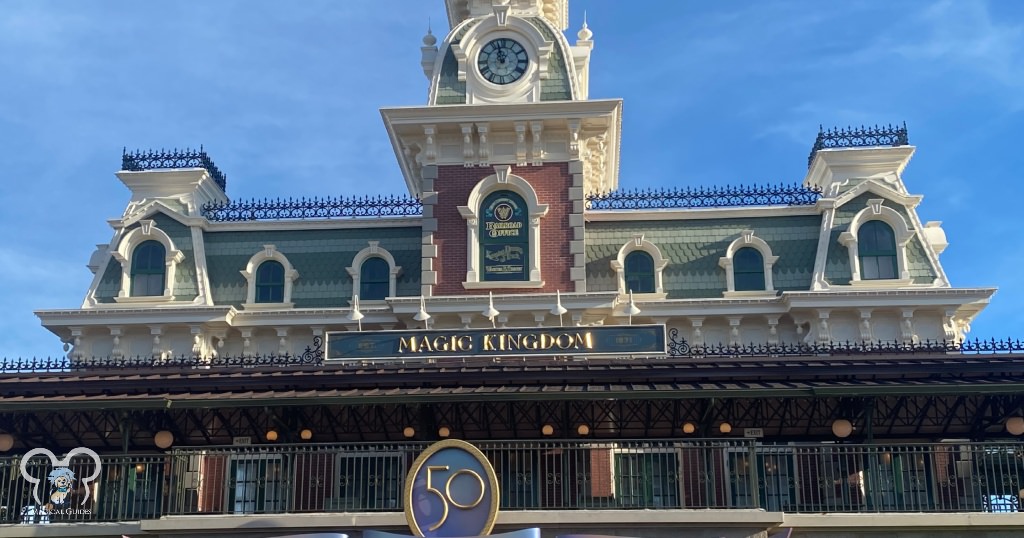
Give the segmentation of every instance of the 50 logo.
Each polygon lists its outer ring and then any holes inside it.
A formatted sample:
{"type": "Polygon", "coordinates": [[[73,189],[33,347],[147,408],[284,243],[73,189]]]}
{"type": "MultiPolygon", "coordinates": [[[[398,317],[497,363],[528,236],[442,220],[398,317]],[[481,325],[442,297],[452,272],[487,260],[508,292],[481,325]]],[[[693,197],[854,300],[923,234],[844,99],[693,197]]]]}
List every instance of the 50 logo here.
{"type": "Polygon", "coordinates": [[[445,440],[430,446],[414,462],[407,479],[405,495],[406,517],[412,531],[418,537],[448,537],[485,536],[489,534],[496,519],[500,500],[496,474],[487,458],[473,445],[459,440],[445,440]]]}

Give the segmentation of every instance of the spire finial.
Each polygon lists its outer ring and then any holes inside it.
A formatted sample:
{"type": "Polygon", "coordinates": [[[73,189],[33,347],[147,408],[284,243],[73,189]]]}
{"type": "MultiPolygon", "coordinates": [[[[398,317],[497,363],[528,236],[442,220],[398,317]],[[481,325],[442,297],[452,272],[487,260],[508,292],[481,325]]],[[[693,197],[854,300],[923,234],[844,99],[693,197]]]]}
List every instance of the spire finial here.
{"type": "Polygon", "coordinates": [[[578,39],[582,41],[589,41],[593,36],[593,32],[589,30],[587,22],[587,14],[585,10],[584,14],[584,18],[582,26],[577,35],[578,39]]]}
{"type": "Polygon", "coordinates": [[[430,18],[428,16],[428,29],[426,34],[422,39],[423,44],[428,47],[433,47],[437,41],[436,37],[432,33],[432,27],[430,18]]]}

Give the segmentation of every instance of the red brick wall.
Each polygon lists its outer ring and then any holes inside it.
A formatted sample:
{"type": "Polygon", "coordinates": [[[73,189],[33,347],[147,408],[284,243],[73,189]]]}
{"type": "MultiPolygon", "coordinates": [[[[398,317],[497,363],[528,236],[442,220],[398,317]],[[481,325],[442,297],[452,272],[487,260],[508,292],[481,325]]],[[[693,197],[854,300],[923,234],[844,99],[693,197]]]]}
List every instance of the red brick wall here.
{"type": "MultiPolygon", "coordinates": [[[[569,252],[569,243],[572,239],[572,231],[569,227],[569,217],[572,207],[568,194],[572,179],[566,163],[550,163],[540,166],[513,166],[512,173],[526,180],[536,191],[539,203],[550,206],[547,215],[541,219],[541,274],[546,286],[536,289],[494,289],[501,292],[514,293],[569,291],[575,290],[569,276],[573,260],[569,252]]],[[[492,168],[468,168],[460,166],[439,166],[434,186],[438,194],[434,214],[438,224],[434,242],[439,246],[439,256],[435,261],[435,269],[438,273],[438,282],[434,290],[434,295],[454,295],[479,294],[480,290],[465,290],[462,284],[465,280],[467,264],[467,237],[466,222],[459,213],[457,207],[466,204],[471,191],[480,180],[495,173],[492,168]]]]}
{"type": "Polygon", "coordinates": [[[226,475],[227,471],[227,457],[222,455],[203,456],[200,465],[200,479],[198,511],[220,513],[224,511],[226,475]]]}
{"type": "Polygon", "coordinates": [[[590,496],[596,498],[607,498],[612,496],[614,491],[614,479],[612,471],[612,460],[613,454],[611,449],[591,449],[590,454],[591,470],[590,468],[591,482],[591,487],[590,496]]]}

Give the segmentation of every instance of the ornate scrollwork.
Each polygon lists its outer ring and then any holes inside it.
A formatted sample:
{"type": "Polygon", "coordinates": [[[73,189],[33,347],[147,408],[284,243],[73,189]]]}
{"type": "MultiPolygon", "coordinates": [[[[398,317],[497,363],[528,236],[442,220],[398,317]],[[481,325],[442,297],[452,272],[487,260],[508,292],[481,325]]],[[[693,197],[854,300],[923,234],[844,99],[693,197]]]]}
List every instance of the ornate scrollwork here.
{"type": "Polygon", "coordinates": [[[298,357],[301,364],[322,364],[324,356],[324,353],[322,348],[323,342],[323,338],[320,336],[314,336],[312,347],[308,346],[306,347],[304,352],[298,357]]]}
{"type": "Polygon", "coordinates": [[[691,349],[685,338],[681,338],[679,335],[679,331],[676,327],[669,330],[668,355],[675,357],[689,356],[691,349]]]}

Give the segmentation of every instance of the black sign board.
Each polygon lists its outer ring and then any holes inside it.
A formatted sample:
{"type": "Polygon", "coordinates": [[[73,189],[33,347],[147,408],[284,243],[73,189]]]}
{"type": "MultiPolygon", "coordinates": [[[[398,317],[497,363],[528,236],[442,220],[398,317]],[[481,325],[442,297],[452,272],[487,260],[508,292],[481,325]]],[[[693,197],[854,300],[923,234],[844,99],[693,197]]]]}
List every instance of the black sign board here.
{"type": "Polygon", "coordinates": [[[519,195],[508,191],[500,191],[487,196],[482,205],[482,217],[480,225],[480,237],[483,277],[484,281],[524,281],[528,279],[529,231],[528,211],[525,203],[519,195]]]}
{"type": "Polygon", "coordinates": [[[633,325],[626,326],[520,328],[460,330],[421,330],[399,331],[332,332],[327,334],[327,359],[428,358],[477,356],[492,357],[555,355],[600,355],[663,354],[667,351],[664,325],[633,325]]]}

